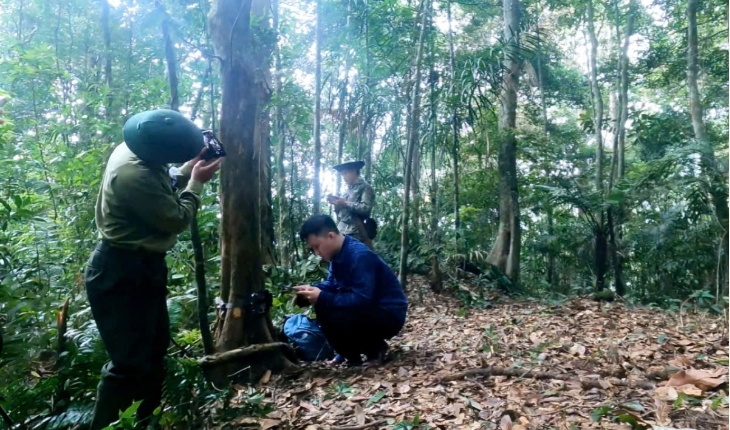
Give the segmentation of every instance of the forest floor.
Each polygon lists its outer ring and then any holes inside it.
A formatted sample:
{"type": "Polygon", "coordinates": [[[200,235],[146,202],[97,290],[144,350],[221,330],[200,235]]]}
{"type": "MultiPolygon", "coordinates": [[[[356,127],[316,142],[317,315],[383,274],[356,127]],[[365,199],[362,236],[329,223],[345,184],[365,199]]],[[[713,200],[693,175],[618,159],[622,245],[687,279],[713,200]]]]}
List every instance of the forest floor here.
{"type": "MultiPolygon", "coordinates": [[[[499,298],[487,309],[465,308],[457,300],[430,294],[423,279],[415,278],[411,288],[423,288],[422,294],[411,292],[411,297],[423,296],[423,301],[411,304],[407,326],[390,344],[393,360],[378,368],[363,370],[359,368],[327,368],[321,363],[304,365],[295,375],[265,377],[257,388],[265,393],[262,404],[272,411],[263,417],[242,416],[214,427],[277,429],[503,429],[672,429],[728,429],[728,345],[727,320],[685,310],[681,315],[645,308],[627,308],[622,302],[602,303],[580,298],[557,306],[499,298]],[[464,375],[465,370],[490,368],[464,375]]],[[[246,398],[242,387],[240,399],[246,398]]]]}

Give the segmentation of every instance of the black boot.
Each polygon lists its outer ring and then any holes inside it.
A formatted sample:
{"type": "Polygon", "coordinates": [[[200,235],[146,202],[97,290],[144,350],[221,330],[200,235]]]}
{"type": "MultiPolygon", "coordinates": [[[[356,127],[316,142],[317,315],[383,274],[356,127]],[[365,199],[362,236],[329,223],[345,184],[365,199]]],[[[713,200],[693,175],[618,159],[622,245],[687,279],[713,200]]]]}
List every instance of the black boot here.
{"type": "Polygon", "coordinates": [[[132,393],[119,384],[116,384],[108,379],[102,378],[97,389],[97,395],[90,430],[101,430],[119,419],[119,414],[128,408],[133,403],[132,393]]]}

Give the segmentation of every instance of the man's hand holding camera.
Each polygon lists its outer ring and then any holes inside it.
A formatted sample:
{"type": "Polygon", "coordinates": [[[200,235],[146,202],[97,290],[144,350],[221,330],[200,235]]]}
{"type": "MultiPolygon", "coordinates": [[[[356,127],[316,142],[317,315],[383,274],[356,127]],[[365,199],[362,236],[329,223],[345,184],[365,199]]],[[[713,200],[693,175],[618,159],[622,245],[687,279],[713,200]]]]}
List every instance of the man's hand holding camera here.
{"type": "Polygon", "coordinates": [[[191,179],[203,183],[210,181],[215,173],[219,168],[223,158],[218,158],[206,160],[203,157],[208,149],[205,147],[197,157],[189,162],[194,166],[192,168],[191,179]]]}
{"type": "Polygon", "coordinates": [[[185,174],[190,174],[191,179],[204,184],[210,181],[215,173],[219,168],[223,158],[206,159],[206,155],[208,154],[208,149],[206,146],[195,158],[185,163],[179,170],[185,174]]]}
{"type": "Polygon", "coordinates": [[[309,304],[315,305],[321,291],[319,288],[308,285],[299,285],[292,288],[296,291],[297,297],[297,303],[299,304],[305,301],[309,304]]]}

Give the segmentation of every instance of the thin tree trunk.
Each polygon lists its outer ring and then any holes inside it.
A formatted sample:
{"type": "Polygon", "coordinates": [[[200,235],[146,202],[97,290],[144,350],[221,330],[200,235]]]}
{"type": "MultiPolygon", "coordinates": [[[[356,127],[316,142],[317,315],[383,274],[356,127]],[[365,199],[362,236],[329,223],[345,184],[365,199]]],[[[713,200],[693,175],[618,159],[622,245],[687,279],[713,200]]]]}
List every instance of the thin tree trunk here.
{"type": "Polygon", "coordinates": [[[165,54],[167,65],[168,80],[170,87],[170,109],[175,110],[179,110],[180,101],[179,100],[178,88],[177,65],[174,48],[169,29],[169,19],[167,13],[161,3],[156,1],[156,6],[160,12],[164,14],[164,17],[161,24],[161,28],[165,47],[165,54]]]}
{"type": "MultiPolygon", "coordinates": [[[[286,172],[284,161],[286,154],[286,137],[284,127],[284,119],[281,105],[282,83],[282,75],[281,52],[280,46],[277,40],[275,55],[275,93],[277,102],[275,110],[276,124],[275,128],[278,148],[277,153],[277,194],[279,201],[279,214],[278,233],[280,257],[280,264],[285,267],[290,267],[291,246],[289,238],[290,232],[289,209],[288,200],[286,194],[286,172]]],[[[276,33],[280,34],[279,17],[279,4],[278,0],[273,0],[273,23],[276,33]]]]}
{"type": "Polygon", "coordinates": [[[201,81],[201,86],[196,94],[193,104],[191,112],[191,120],[195,120],[198,116],[206,89],[208,86],[208,82],[210,78],[210,70],[206,68],[206,71],[201,81]]]}
{"type": "MultiPolygon", "coordinates": [[[[708,137],[703,117],[703,108],[699,91],[698,82],[699,67],[698,62],[698,40],[697,17],[698,0],[688,0],[687,6],[688,14],[688,57],[687,78],[690,100],[690,114],[695,138],[700,148],[700,159],[702,168],[710,184],[710,196],[714,207],[716,218],[723,232],[719,251],[718,260],[727,259],[729,250],[727,237],[728,225],[728,191],[726,183],[727,175],[722,173],[717,167],[714,152],[708,137]]],[[[722,283],[722,296],[728,296],[727,265],[718,266],[718,273],[716,278],[722,283]]]]}
{"type": "Polygon", "coordinates": [[[429,12],[430,0],[423,0],[421,11],[421,26],[415,63],[415,71],[413,78],[412,95],[410,117],[410,124],[406,156],[404,181],[405,179],[405,184],[402,223],[401,248],[399,271],[399,280],[403,289],[407,290],[407,280],[409,236],[410,200],[410,196],[414,154],[419,143],[419,138],[420,94],[420,84],[423,49],[427,28],[427,19],[429,12]]]}
{"type": "MultiPolygon", "coordinates": [[[[628,49],[635,21],[635,0],[630,0],[629,5],[626,28],[620,59],[620,88],[617,106],[617,122],[614,149],[614,157],[617,167],[617,180],[624,179],[625,171],[625,126],[628,114],[628,87],[629,83],[628,68],[629,64],[628,57],[628,49]]],[[[614,271],[614,282],[617,295],[622,296],[626,294],[623,272],[623,256],[620,249],[622,238],[622,226],[624,214],[623,206],[620,202],[614,213],[609,208],[609,225],[614,271]]],[[[609,189],[613,188],[613,179],[611,175],[609,189]]]]}
{"type": "MultiPolygon", "coordinates": [[[[289,155],[290,159],[290,176],[291,198],[289,202],[289,225],[292,225],[294,218],[294,208],[296,201],[294,190],[297,182],[297,171],[294,153],[295,139],[292,133],[289,133],[290,135],[289,155]]],[[[297,260],[300,258],[299,249],[300,244],[297,240],[297,235],[294,228],[289,228],[290,238],[290,242],[291,244],[297,260]]]]}
{"type": "MultiPolygon", "coordinates": [[[[430,242],[434,249],[434,255],[437,254],[435,250],[438,246],[440,242],[440,238],[438,230],[439,209],[438,192],[438,183],[436,175],[436,126],[437,122],[436,105],[436,85],[440,76],[435,70],[435,38],[431,37],[431,61],[429,77],[430,95],[430,137],[429,141],[430,149],[430,195],[431,205],[430,234],[430,242]]],[[[435,263],[438,265],[438,258],[435,263]]]]}
{"type": "Polygon", "coordinates": [[[454,221],[455,235],[454,252],[458,254],[460,230],[460,222],[459,209],[460,207],[459,194],[460,183],[459,178],[459,152],[458,129],[459,128],[456,97],[456,84],[455,57],[451,13],[451,0],[447,0],[447,7],[448,34],[449,46],[449,56],[450,80],[449,95],[451,99],[452,106],[451,119],[452,145],[451,145],[453,168],[454,188],[454,221]]]}
{"type": "MultiPolygon", "coordinates": [[[[345,77],[341,85],[339,95],[338,106],[339,120],[340,122],[338,132],[337,164],[341,164],[343,160],[343,155],[346,133],[347,115],[346,111],[347,85],[347,73],[345,73],[345,77]]],[[[336,183],[336,189],[337,195],[340,195],[341,189],[341,176],[337,174],[336,183]]],[[[345,64],[348,63],[346,59],[345,64]]]]}
{"type": "MultiPolygon", "coordinates": [[[[603,114],[603,102],[600,88],[597,76],[597,50],[598,44],[595,31],[594,18],[593,0],[588,0],[586,4],[588,17],[587,22],[591,51],[590,58],[590,78],[593,97],[594,109],[594,125],[596,152],[596,169],[595,184],[596,190],[599,194],[603,192],[603,141],[602,136],[603,114]]],[[[595,245],[594,258],[596,282],[596,290],[601,292],[604,288],[605,280],[605,272],[607,252],[607,240],[604,222],[604,210],[598,210],[597,216],[598,226],[596,226],[594,246],[595,245]]]]}
{"type": "MultiPolygon", "coordinates": [[[[547,111],[546,106],[546,97],[544,89],[544,75],[542,65],[542,45],[540,41],[540,30],[538,21],[537,30],[537,38],[540,51],[537,57],[537,68],[539,89],[540,93],[542,117],[543,117],[543,135],[547,141],[549,139],[547,111]]],[[[546,280],[549,286],[553,286],[553,282],[555,265],[555,256],[551,248],[548,246],[547,255],[547,270],[546,280]]],[[[548,236],[552,237],[554,233],[554,224],[553,207],[548,203],[546,212],[548,228],[548,236]]],[[[546,176],[549,180],[551,173],[549,167],[545,172],[546,176]]]]}
{"type": "Polygon", "coordinates": [[[321,106],[322,76],[321,64],[322,34],[322,7],[321,0],[317,0],[316,5],[316,26],[315,77],[315,96],[314,119],[314,129],[313,133],[314,143],[314,153],[313,214],[320,214],[321,186],[320,181],[321,159],[321,138],[320,134],[321,120],[321,106]]]}
{"type": "Polygon", "coordinates": [[[708,139],[703,118],[703,109],[699,92],[698,83],[698,75],[699,71],[698,60],[698,41],[697,16],[698,0],[688,0],[688,60],[687,77],[690,100],[690,109],[691,119],[695,137],[701,145],[708,145],[708,139]]]}
{"type": "Polygon", "coordinates": [[[488,259],[490,263],[496,266],[508,276],[514,285],[518,286],[521,243],[520,217],[516,161],[517,143],[515,134],[516,122],[517,94],[519,82],[520,63],[519,56],[519,0],[503,0],[504,18],[504,32],[505,38],[509,43],[505,50],[502,94],[500,100],[499,122],[498,123],[501,142],[498,158],[498,168],[500,176],[500,195],[499,228],[497,237],[488,259]]]}
{"type": "Polygon", "coordinates": [[[366,86],[367,90],[363,100],[363,107],[364,117],[363,128],[364,148],[362,156],[364,157],[365,165],[364,169],[366,181],[371,182],[372,174],[372,150],[374,131],[373,116],[373,112],[371,90],[373,84],[372,79],[372,57],[370,35],[370,14],[369,3],[366,2],[366,13],[364,19],[365,45],[365,60],[366,86]]]}
{"type": "Polygon", "coordinates": [[[114,100],[112,86],[112,69],[113,53],[111,47],[110,17],[109,19],[110,11],[108,0],[101,0],[102,13],[101,16],[101,22],[102,32],[105,50],[105,65],[104,67],[105,81],[107,88],[107,102],[105,108],[105,115],[108,122],[113,117],[113,108],[114,100]]]}
{"type": "Polygon", "coordinates": [[[421,201],[420,186],[422,153],[421,149],[420,124],[419,120],[419,140],[418,145],[414,150],[412,162],[412,172],[411,185],[413,212],[412,220],[414,241],[416,246],[420,243],[421,221],[421,201]]]}
{"type": "MultiPolygon", "coordinates": [[[[351,1],[348,1],[347,12],[345,27],[345,39],[344,46],[346,47],[343,54],[344,58],[344,76],[340,88],[338,99],[339,129],[338,127],[338,164],[342,163],[344,148],[346,137],[348,118],[348,105],[347,103],[348,93],[347,89],[350,64],[349,51],[347,47],[349,47],[351,1]]],[[[341,191],[341,176],[337,174],[336,183],[337,196],[341,191]]],[[[358,159],[361,155],[360,147],[358,148],[358,159]]]]}
{"type": "MultiPolygon", "coordinates": [[[[258,106],[258,92],[256,88],[256,69],[264,65],[267,60],[253,55],[253,44],[250,25],[251,0],[215,0],[208,17],[215,51],[221,62],[222,92],[220,131],[221,140],[227,143],[228,154],[221,167],[221,291],[228,294],[221,297],[227,305],[220,311],[216,335],[216,348],[219,353],[254,344],[274,343],[274,335],[266,304],[271,295],[264,289],[261,251],[259,241],[260,236],[258,220],[260,212],[258,195],[260,191],[255,142],[258,106]]],[[[208,374],[215,381],[225,381],[233,373],[238,378],[250,381],[258,379],[267,369],[276,372],[290,365],[282,347],[273,351],[263,347],[259,353],[242,361],[227,362],[211,370],[208,374]]]]}
{"type": "MultiPolygon", "coordinates": [[[[436,124],[437,120],[436,107],[436,85],[440,76],[435,70],[435,38],[431,36],[430,53],[431,61],[429,77],[430,95],[430,143],[430,178],[431,182],[430,187],[431,213],[429,229],[430,233],[430,243],[432,247],[430,263],[429,283],[432,291],[439,294],[443,289],[443,274],[440,268],[439,255],[440,236],[438,231],[439,209],[439,195],[438,182],[436,176],[436,124]]],[[[433,17],[431,17],[429,25],[433,25],[433,17]]]]}
{"type": "MultiPolygon", "coordinates": [[[[623,108],[621,101],[621,79],[622,59],[620,21],[620,13],[618,1],[614,0],[612,4],[615,10],[616,45],[619,51],[618,55],[619,59],[617,67],[616,89],[616,93],[610,92],[609,101],[609,113],[610,121],[614,123],[614,129],[611,161],[609,170],[607,195],[611,193],[616,179],[619,154],[619,134],[621,111],[623,108]]],[[[609,252],[613,263],[615,286],[618,294],[620,278],[616,274],[620,271],[618,266],[619,255],[617,234],[618,230],[617,210],[612,207],[608,207],[606,211],[606,216],[608,235],[609,252]]]]}
{"type": "MultiPolygon", "coordinates": [[[[200,236],[196,213],[190,225],[191,239],[194,252],[196,288],[197,292],[197,306],[199,327],[205,353],[210,354],[214,352],[214,345],[208,319],[208,307],[207,284],[205,274],[205,263],[204,250],[200,236]]],[[[169,86],[171,98],[170,109],[179,111],[178,82],[176,75],[177,63],[168,25],[168,14],[160,2],[154,4],[158,10],[164,16],[161,27],[165,49],[165,54],[169,86]]],[[[198,106],[194,106],[193,120],[198,106]]]]}

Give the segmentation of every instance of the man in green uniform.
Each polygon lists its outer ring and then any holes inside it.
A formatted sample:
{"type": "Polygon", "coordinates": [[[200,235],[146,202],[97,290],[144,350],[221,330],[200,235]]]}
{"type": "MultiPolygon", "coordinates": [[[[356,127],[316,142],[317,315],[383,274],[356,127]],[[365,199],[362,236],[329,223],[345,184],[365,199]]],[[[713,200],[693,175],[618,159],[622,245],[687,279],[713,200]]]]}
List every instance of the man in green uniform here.
{"type": "Polygon", "coordinates": [[[177,235],[185,230],[196,215],[203,185],[210,180],[219,167],[221,159],[203,160],[206,154],[201,130],[179,113],[167,110],[146,111],[134,116],[124,126],[124,142],[115,148],[107,163],[96,205],[95,218],[100,240],[90,256],[85,272],[86,290],[94,319],[111,361],[102,367],[91,430],[99,430],[118,419],[119,411],[127,408],[135,401],[142,400],[137,412],[138,420],[147,422],[161,401],[162,385],[165,373],[164,359],[170,339],[169,317],[166,303],[167,281],[166,253],[176,244],[177,235]],[[188,160],[180,169],[168,168],[167,162],[180,162],[188,160]],[[171,185],[174,178],[183,190],[178,196],[171,185]]]}
{"type": "Polygon", "coordinates": [[[328,195],[328,202],[333,205],[338,218],[338,229],[343,234],[351,236],[373,249],[372,242],[366,231],[364,223],[365,219],[369,218],[373,208],[375,196],[372,188],[360,175],[361,170],[365,163],[361,161],[352,161],[334,166],[343,179],[347,186],[347,190],[342,197],[328,195]]]}

